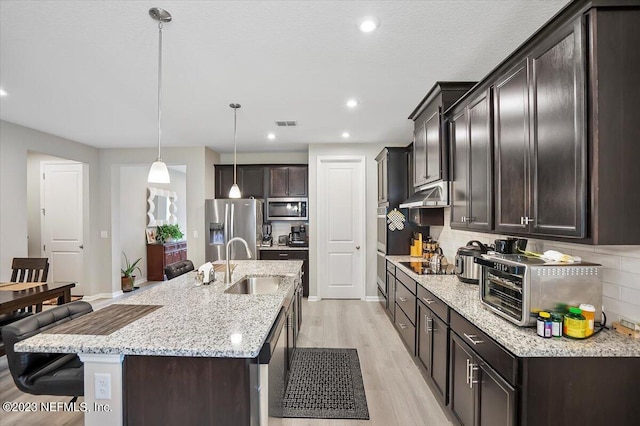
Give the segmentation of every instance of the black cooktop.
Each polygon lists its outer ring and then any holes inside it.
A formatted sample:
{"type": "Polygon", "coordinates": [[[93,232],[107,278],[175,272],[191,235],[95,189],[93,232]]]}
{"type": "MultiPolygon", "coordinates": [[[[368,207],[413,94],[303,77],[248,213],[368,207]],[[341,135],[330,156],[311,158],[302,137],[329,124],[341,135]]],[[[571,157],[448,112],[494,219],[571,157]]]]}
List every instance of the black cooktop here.
{"type": "Polygon", "coordinates": [[[455,269],[453,265],[448,265],[437,272],[430,267],[430,263],[427,261],[413,261],[411,262],[398,262],[403,266],[404,266],[413,272],[419,275],[453,275],[455,269]]]}

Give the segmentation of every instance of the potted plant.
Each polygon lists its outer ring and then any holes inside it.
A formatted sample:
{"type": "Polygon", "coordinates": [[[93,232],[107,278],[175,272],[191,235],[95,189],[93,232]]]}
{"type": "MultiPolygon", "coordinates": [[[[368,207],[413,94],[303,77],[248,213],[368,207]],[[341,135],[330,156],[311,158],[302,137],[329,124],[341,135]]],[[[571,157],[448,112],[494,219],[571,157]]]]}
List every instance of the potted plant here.
{"type": "Polygon", "coordinates": [[[134,288],[135,275],[132,275],[136,269],[142,274],[141,269],[136,265],[142,260],[139,258],[132,263],[130,263],[125,253],[123,253],[125,260],[125,268],[120,270],[122,274],[121,279],[121,286],[123,292],[131,292],[134,288]]]}
{"type": "Polygon", "coordinates": [[[162,225],[157,227],[157,233],[156,238],[159,243],[169,242],[174,240],[178,240],[182,239],[184,235],[180,229],[178,224],[168,224],[166,225],[162,225]]]}

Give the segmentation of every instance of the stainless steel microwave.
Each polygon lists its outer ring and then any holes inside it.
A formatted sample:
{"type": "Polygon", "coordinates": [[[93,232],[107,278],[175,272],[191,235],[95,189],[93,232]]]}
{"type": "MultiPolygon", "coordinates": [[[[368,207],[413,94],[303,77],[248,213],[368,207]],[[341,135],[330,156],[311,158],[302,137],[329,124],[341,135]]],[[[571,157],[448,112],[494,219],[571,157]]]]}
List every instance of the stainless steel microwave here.
{"type": "Polygon", "coordinates": [[[302,198],[271,198],[267,199],[267,203],[266,212],[268,221],[308,221],[308,198],[302,198]]]}

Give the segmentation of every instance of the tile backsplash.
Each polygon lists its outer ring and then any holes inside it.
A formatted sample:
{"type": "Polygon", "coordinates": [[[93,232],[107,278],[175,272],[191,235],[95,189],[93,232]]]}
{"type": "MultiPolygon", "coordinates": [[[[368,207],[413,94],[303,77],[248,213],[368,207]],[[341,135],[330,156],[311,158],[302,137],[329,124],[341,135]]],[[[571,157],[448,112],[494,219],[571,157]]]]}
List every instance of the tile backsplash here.
{"type": "MultiPolygon", "coordinates": [[[[549,250],[555,250],[575,256],[580,256],[583,260],[603,265],[603,307],[607,317],[608,326],[614,321],[619,321],[620,317],[640,324],[640,246],[597,246],[533,239],[529,239],[527,250],[538,252],[549,250]]],[[[445,226],[437,227],[430,227],[430,233],[432,237],[439,241],[445,255],[450,262],[454,262],[456,252],[459,247],[464,246],[471,240],[477,240],[487,244],[496,239],[506,237],[504,235],[455,230],[450,228],[450,209],[445,208],[445,226]]]]}

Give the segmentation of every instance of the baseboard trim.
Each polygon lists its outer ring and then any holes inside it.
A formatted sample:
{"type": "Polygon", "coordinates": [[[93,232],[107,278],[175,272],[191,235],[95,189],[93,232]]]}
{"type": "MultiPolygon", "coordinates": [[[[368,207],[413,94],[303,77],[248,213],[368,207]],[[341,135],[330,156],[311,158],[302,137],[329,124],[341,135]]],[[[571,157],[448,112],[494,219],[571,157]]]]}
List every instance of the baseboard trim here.
{"type": "Polygon", "coordinates": [[[309,296],[308,299],[309,302],[317,302],[323,300],[320,297],[316,296],[309,296]]]}
{"type": "Polygon", "coordinates": [[[112,293],[100,293],[95,295],[89,296],[83,296],[82,300],[90,302],[90,301],[94,301],[98,299],[108,299],[117,297],[123,294],[124,293],[120,290],[112,293]]]}
{"type": "Polygon", "coordinates": [[[364,300],[364,301],[369,302],[380,302],[385,299],[378,296],[366,296],[364,300]]]}

